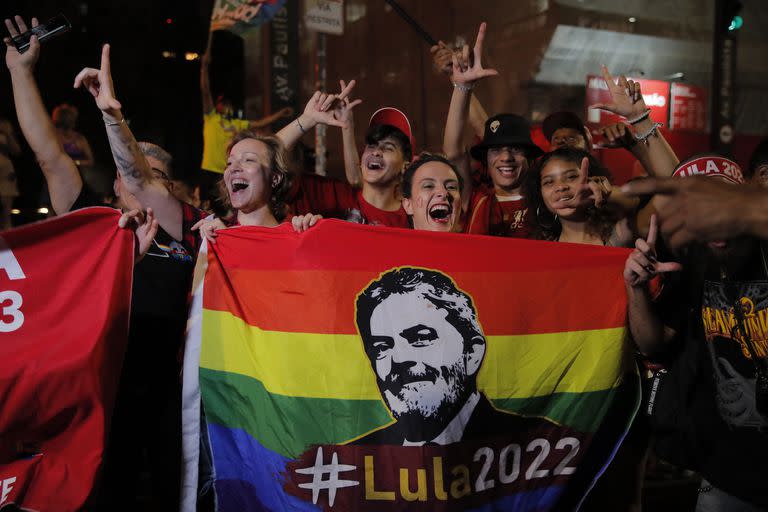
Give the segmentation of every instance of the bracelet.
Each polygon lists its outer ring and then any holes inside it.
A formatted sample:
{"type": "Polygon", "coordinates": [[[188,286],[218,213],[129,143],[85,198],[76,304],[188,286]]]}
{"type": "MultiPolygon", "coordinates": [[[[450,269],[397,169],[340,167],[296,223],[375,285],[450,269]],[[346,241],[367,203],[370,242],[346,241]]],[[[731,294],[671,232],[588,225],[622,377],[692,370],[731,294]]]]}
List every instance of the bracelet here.
{"type": "Polygon", "coordinates": [[[307,131],[302,125],[300,122],[299,118],[297,116],[296,122],[302,134],[306,134],[307,132],[307,131]]]}
{"type": "Polygon", "coordinates": [[[474,83],[469,84],[463,84],[455,82],[452,82],[454,88],[458,89],[465,92],[470,92],[472,91],[474,87],[474,83]]]}
{"type": "Polygon", "coordinates": [[[105,117],[103,115],[103,119],[106,126],[117,126],[121,125],[125,123],[125,119],[124,115],[119,121],[110,121],[105,117]]]}
{"type": "Polygon", "coordinates": [[[635,134],[635,140],[638,142],[642,142],[648,146],[648,140],[650,136],[656,134],[658,128],[663,126],[663,123],[656,122],[648,131],[640,135],[635,134]]]}
{"type": "Polygon", "coordinates": [[[635,125],[648,118],[651,112],[651,109],[649,108],[639,116],[633,119],[627,119],[627,122],[632,125],[635,125]]]}

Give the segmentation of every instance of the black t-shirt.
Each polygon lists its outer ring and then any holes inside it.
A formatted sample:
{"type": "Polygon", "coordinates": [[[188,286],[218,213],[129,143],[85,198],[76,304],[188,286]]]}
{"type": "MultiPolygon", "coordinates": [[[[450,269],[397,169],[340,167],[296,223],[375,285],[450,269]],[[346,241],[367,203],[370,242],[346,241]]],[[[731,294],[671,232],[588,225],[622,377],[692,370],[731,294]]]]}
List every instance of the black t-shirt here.
{"type": "MultiPolygon", "coordinates": [[[[200,240],[198,236],[189,236],[193,223],[204,217],[206,213],[182,202],[184,239],[180,241],[174,240],[164,229],[160,228],[147,254],[134,268],[129,344],[124,366],[129,373],[123,377],[132,380],[134,372],[129,369],[135,366],[143,369],[135,372],[136,379],[145,382],[155,379],[178,381],[177,357],[183,341],[188,311],[188,302],[196,256],[200,240]]],[[[84,187],[70,210],[93,206],[104,205],[88,187],[84,187]]]]}
{"type": "Polygon", "coordinates": [[[719,258],[706,246],[692,248],[683,260],[684,271],[667,285],[659,306],[666,323],[678,331],[676,352],[659,390],[656,409],[665,419],[671,430],[659,436],[657,449],[662,456],[679,465],[698,471],[716,487],[759,506],[768,507],[768,411],[757,411],[755,397],[755,363],[752,353],[740,331],[734,309],[736,303],[743,313],[745,326],[758,360],[756,364],[764,364],[768,348],[768,280],[759,242],[749,239],[730,242],[727,258],[719,258]]]}

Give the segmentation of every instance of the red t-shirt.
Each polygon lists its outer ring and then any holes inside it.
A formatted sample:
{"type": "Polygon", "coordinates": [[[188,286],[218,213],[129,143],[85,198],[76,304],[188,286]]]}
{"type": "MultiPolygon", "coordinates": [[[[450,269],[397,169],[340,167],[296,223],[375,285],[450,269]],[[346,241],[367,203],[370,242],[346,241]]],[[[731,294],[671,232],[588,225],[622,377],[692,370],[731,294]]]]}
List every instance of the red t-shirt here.
{"type": "Polygon", "coordinates": [[[482,234],[496,236],[504,236],[516,238],[527,238],[532,231],[528,220],[526,203],[522,196],[498,197],[493,191],[486,188],[474,190],[470,203],[468,218],[465,227],[465,232],[472,234],[482,234]]]}
{"type": "Polygon", "coordinates": [[[388,211],[377,208],[366,201],[362,195],[362,191],[353,187],[347,183],[312,174],[307,174],[295,179],[288,202],[292,214],[297,215],[310,213],[321,215],[325,218],[335,218],[365,224],[394,227],[409,228],[408,217],[401,205],[397,211],[388,211]]]}

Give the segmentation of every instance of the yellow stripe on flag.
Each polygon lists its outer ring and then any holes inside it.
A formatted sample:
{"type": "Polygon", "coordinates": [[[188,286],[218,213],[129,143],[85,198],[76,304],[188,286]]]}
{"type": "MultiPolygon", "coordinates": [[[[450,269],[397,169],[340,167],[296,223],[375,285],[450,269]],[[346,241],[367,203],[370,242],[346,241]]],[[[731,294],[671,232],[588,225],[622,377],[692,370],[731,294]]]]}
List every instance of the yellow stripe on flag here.
{"type": "MultiPolygon", "coordinates": [[[[287,396],[352,400],[380,400],[380,393],[359,336],[263,331],[226,312],[203,310],[202,334],[203,338],[200,366],[207,369],[240,374],[259,380],[269,392],[287,396]]],[[[623,328],[514,336],[488,336],[486,356],[478,378],[478,387],[491,399],[522,398],[546,395],[557,392],[577,393],[608,390],[619,384],[619,374],[604,369],[616,369],[615,361],[621,359],[625,333],[623,328]],[[514,371],[501,369],[510,366],[508,361],[517,361],[514,371]]]]}

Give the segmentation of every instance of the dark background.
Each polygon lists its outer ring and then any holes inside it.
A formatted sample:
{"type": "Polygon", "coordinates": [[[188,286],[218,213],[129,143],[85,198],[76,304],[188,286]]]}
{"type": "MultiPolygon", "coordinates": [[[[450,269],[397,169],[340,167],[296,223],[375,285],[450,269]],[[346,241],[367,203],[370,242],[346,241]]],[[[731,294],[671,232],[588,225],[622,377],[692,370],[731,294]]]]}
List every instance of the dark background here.
{"type": "MultiPolygon", "coordinates": [[[[93,148],[97,165],[95,170],[107,184],[114,172],[101,115],[89,93],[72,88],[74,78],[82,67],[99,67],[101,46],[107,42],[112,45],[111,58],[116,94],[138,140],[152,141],[168,149],[175,157],[175,171],[178,177],[194,176],[198,172],[202,149],[202,110],[199,83],[199,60],[185,61],[184,52],[204,53],[208,40],[208,27],[213,0],[122,0],[103,2],[35,0],[4,0],[0,6],[0,14],[4,20],[18,13],[29,23],[33,15],[42,23],[60,12],[74,25],[70,32],[44,43],[36,69],[36,78],[49,113],[58,104],[65,102],[76,106],[80,113],[77,130],[86,135],[93,148]],[[176,58],[163,58],[163,51],[176,52],[176,58]]],[[[241,106],[243,101],[243,42],[240,38],[225,32],[216,32],[211,76],[213,95],[224,94],[241,106]]],[[[0,74],[0,116],[13,120],[25,154],[16,160],[21,195],[14,204],[26,216],[37,207],[43,178],[16,124],[9,73],[3,64],[0,74]]]]}

